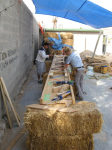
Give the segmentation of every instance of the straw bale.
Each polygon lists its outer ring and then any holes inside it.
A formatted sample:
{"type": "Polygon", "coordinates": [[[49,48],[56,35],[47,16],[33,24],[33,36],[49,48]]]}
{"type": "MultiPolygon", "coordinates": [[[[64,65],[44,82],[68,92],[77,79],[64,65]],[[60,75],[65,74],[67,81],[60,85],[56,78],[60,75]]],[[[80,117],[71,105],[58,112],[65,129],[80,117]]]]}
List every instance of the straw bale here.
{"type": "Polygon", "coordinates": [[[59,39],[58,36],[58,34],[54,32],[45,32],[44,34],[44,38],[48,38],[49,37],[59,39]]]}
{"type": "Polygon", "coordinates": [[[45,149],[50,150],[93,150],[93,136],[91,135],[84,135],[68,136],[57,136],[41,137],[35,137],[31,135],[29,137],[29,144],[30,150],[47,150],[45,149]]]}
{"type": "Polygon", "coordinates": [[[62,39],[62,43],[65,44],[72,46],[73,46],[73,39],[62,39]]]}
{"type": "Polygon", "coordinates": [[[48,38],[46,38],[48,37],[44,38],[44,42],[48,42],[49,43],[50,42],[48,38]]]}
{"type": "Polygon", "coordinates": [[[60,33],[62,39],[73,39],[73,34],[68,32],[64,32],[60,33]]]}
{"type": "Polygon", "coordinates": [[[98,110],[95,104],[90,102],[82,102],[84,103],[79,103],[68,107],[66,108],[58,108],[42,105],[35,104],[35,106],[30,105],[30,106],[27,107],[27,111],[25,114],[25,119],[24,117],[26,129],[30,132],[28,133],[32,133],[36,136],[64,136],[70,136],[86,134],[90,134],[97,133],[101,130],[102,124],[102,116],[100,112],[98,110]]]}

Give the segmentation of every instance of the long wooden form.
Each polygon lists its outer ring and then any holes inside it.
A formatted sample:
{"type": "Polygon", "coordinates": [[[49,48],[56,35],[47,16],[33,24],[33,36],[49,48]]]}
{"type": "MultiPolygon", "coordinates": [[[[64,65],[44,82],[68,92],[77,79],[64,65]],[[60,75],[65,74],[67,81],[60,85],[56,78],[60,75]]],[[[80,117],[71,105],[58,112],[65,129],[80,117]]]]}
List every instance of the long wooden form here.
{"type": "Polygon", "coordinates": [[[53,59],[51,67],[45,84],[42,94],[40,101],[40,104],[62,104],[68,106],[72,104],[75,104],[75,98],[72,86],[67,84],[57,85],[56,86],[56,81],[70,81],[71,79],[70,80],[70,75],[67,71],[66,69],[63,69],[64,63],[64,57],[66,56],[60,55],[55,55],[53,59]],[[59,95],[57,94],[63,93],[67,91],[70,90],[71,92],[72,93],[65,98],[61,100],[57,101],[53,101],[51,100],[59,95]]]}

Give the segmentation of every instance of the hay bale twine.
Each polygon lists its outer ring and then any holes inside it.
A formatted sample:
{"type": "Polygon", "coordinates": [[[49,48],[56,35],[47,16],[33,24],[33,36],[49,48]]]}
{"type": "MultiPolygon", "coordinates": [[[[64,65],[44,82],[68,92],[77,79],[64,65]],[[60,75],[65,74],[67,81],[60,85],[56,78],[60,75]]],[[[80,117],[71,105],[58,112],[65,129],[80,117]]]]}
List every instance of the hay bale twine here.
{"type": "Polygon", "coordinates": [[[86,103],[81,103],[73,105],[67,108],[58,108],[47,106],[47,109],[46,107],[41,105],[35,104],[35,106],[32,110],[29,105],[28,109],[27,107],[27,111],[25,114],[25,119],[24,117],[25,122],[25,126],[29,133],[34,135],[37,136],[68,136],[83,135],[96,133],[100,132],[102,125],[102,116],[100,112],[98,110],[95,104],[90,102],[84,102],[86,103]]]}

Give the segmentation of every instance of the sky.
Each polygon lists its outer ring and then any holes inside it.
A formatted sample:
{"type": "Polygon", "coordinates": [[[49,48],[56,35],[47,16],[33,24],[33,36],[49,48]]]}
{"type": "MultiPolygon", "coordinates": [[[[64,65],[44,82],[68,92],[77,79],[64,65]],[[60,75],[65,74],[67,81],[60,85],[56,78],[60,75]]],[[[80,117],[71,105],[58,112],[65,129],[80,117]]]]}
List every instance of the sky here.
{"type": "MultiPolygon", "coordinates": [[[[43,27],[48,28],[53,28],[53,18],[54,18],[53,16],[43,15],[35,14],[35,6],[33,4],[32,0],[23,0],[28,7],[34,15],[38,23],[39,22],[43,27]]],[[[92,28],[92,27],[78,23],[70,20],[58,17],[57,27],[59,28],[92,28]],[[68,26],[69,24],[69,27],[68,26]]],[[[111,6],[112,0],[90,0],[90,1],[95,3],[101,6],[101,7],[105,7],[103,8],[110,10],[108,11],[112,11],[112,4],[111,6]]]]}

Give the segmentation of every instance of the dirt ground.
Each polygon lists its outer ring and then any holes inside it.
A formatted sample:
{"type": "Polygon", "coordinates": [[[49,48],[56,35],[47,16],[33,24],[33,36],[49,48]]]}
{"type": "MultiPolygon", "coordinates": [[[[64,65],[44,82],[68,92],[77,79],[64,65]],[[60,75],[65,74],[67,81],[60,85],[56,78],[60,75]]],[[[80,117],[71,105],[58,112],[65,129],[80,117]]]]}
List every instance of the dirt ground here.
{"type": "MultiPolygon", "coordinates": [[[[84,86],[85,90],[87,93],[88,94],[84,96],[84,100],[87,101],[95,102],[97,105],[100,111],[103,115],[104,123],[103,122],[103,127],[101,133],[97,134],[94,135],[94,150],[112,150],[112,90],[109,88],[112,87],[112,77],[103,79],[95,80],[97,79],[89,79],[85,74],[84,86]]],[[[16,101],[17,103],[17,110],[21,117],[22,121],[21,126],[20,128],[16,127],[11,130],[8,130],[6,136],[6,138],[4,138],[4,142],[2,144],[2,149],[0,150],[27,150],[26,143],[27,135],[28,134],[24,132],[24,126],[23,119],[24,113],[26,110],[25,106],[31,104],[35,103],[39,103],[39,99],[41,95],[42,89],[42,85],[37,82],[36,70],[34,66],[28,80],[24,86],[23,90],[22,90],[20,95],[18,96],[16,101]],[[8,148],[10,149],[7,149],[7,145],[11,145],[8,148]],[[15,145],[13,144],[16,143],[15,145]]]]}

